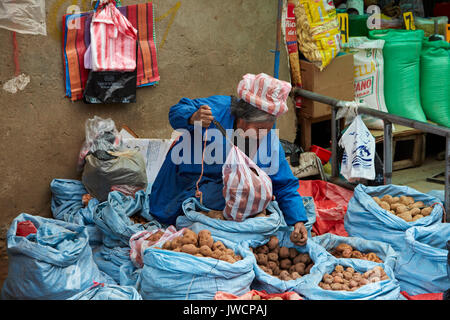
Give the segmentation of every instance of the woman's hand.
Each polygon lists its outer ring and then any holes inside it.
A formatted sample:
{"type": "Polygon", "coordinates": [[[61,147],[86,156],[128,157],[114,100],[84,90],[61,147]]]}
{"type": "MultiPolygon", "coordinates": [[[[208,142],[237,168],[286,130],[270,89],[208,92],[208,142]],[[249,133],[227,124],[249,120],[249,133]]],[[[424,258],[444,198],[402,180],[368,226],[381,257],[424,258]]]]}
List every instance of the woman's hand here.
{"type": "Polygon", "coordinates": [[[290,240],[296,245],[300,246],[304,246],[306,244],[308,236],[306,228],[303,222],[298,222],[294,225],[294,229],[292,232],[290,236],[290,240]]]}
{"type": "Polygon", "coordinates": [[[202,123],[202,127],[208,128],[213,120],[214,118],[212,114],[211,108],[207,105],[202,105],[189,119],[189,124],[194,125],[194,122],[201,121],[202,123]]]}

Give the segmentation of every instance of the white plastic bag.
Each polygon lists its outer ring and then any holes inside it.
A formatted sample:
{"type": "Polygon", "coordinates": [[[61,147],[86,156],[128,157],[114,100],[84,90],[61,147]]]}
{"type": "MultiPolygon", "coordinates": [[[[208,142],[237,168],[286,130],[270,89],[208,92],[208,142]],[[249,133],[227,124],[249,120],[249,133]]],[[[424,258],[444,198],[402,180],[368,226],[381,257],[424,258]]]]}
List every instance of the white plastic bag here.
{"type": "Polygon", "coordinates": [[[3,28],[20,33],[27,34],[34,34],[45,35],[47,34],[46,29],[45,0],[0,0],[0,28],[3,28]]]}
{"type": "Polygon", "coordinates": [[[375,139],[367,128],[359,114],[353,121],[341,138],[339,142],[339,145],[344,148],[344,152],[341,165],[341,174],[350,182],[360,179],[375,180],[375,166],[374,162],[375,154],[375,139]]]}

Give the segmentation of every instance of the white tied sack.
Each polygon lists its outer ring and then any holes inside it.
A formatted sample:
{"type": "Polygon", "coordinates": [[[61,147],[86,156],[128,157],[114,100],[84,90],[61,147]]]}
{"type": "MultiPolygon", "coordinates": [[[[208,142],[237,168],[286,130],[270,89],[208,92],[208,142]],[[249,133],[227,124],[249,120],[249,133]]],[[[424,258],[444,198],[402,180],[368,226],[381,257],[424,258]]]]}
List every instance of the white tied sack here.
{"type": "Polygon", "coordinates": [[[375,139],[370,132],[362,120],[360,115],[356,116],[356,117],[343,135],[339,142],[339,145],[344,148],[344,152],[341,165],[341,174],[349,181],[354,181],[360,179],[375,180],[375,166],[374,162],[375,154],[375,139]]]}
{"type": "MultiPolygon", "coordinates": [[[[371,40],[366,37],[351,37],[348,42],[342,45],[345,48],[349,48],[351,52],[354,52],[354,85],[356,101],[365,103],[370,108],[383,112],[388,112],[385,102],[384,95],[384,65],[383,54],[384,40],[371,40]]],[[[363,120],[369,129],[383,130],[383,120],[369,116],[363,115],[363,120]]]]}

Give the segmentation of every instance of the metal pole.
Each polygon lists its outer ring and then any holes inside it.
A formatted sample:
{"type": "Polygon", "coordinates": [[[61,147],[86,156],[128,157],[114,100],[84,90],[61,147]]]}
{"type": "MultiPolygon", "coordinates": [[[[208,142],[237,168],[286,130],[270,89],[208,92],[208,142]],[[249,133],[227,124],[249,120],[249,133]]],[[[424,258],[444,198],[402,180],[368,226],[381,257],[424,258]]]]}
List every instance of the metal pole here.
{"type": "Polygon", "coordinates": [[[446,138],[446,160],[445,181],[445,201],[446,221],[450,223],[450,136],[449,134],[446,138]]]}
{"type": "Polygon", "coordinates": [[[336,107],[332,107],[331,129],[332,139],[332,177],[335,178],[339,177],[339,172],[337,155],[338,145],[338,134],[340,130],[339,120],[335,119],[337,118],[337,109],[336,107]]]}
{"type": "Polygon", "coordinates": [[[392,124],[389,120],[384,120],[384,132],[383,145],[384,151],[383,155],[384,177],[384,183],[385,185],[393,183],[392,182],[392,160],[393,162],[392,155],[392,124]]]}

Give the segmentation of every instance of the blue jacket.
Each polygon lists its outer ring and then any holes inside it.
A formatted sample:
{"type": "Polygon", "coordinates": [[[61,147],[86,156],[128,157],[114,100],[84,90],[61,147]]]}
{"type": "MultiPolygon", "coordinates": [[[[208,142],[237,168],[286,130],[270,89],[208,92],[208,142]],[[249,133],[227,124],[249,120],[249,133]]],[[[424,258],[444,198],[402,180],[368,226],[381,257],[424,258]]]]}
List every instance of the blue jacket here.
{"type": "MultiPolygon", "coordinates": [[[[208,105],[211,109],[214,118],[226,129],[233,129],[235,118],[230,112],[231,102],[231,96],[210,96],[212,97],[193,99],[183,98],[169,110],[169,122],[175,130],[185,130],[185,134],[183,134],[169,152],[153,184],[150,196],[150,211],[161,223],[174,224],[177,217],[183,213],[181,205],[184,200],[195,195],[196,187],[202,168],[201,164],[193,164],[201,162],[202,150],[194,151],[194,139],[188,137],[196,137],[203,140],[205,128],[201,132],[188,123],[188,119],[198,110],[201,105],[208,105]],[[176,156],[182,157],[185,163],[173,163],[176,156]],[[191,146],[191,154],[183,153],[191,146]]],[[[306,222],[307,218],[302,199],[298,192],[299,184],[298,180],[293,174],[285,157],[284,151],[276,135],[270,132],[265,138],[272,142],[267,144],[267,155],[272,159],[278,159],[277,163],[262,161],[257,153],[253,160],[259,167],[267,172],[272,181],[274,195],[283,213],[287,224],[292,225],[298,222],[306,222]],[[277,168],[276,172],[272,175],[269,168],[277,168]]],[[[227,148],[223,148],[222,162],[207,164],[208,158],[221,156],[213,153],[205,155],[204,171],[199,187],[203,195],[203,204],[207,207],[214,210],[222,210],[225,206],[225,200],[222,194],[223,185],[222,176],[222,166],[226,158],[227,148]]],[[[228,142],[223,135],[212,136],[212,131],[208,129],[208,140],[206,145],[207,151],[211,143],[220,143],[225,146],[228,142]]],[[[216,128],[212,122],[209,128],[216,128]]],[[[203,147],[203,143],[199,144],[203,147]]]]}

